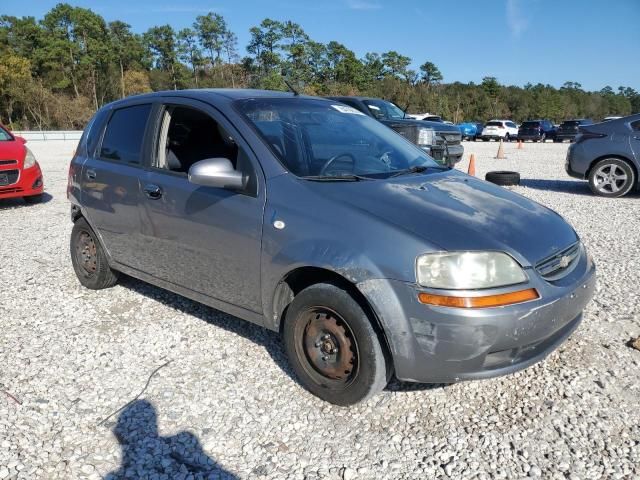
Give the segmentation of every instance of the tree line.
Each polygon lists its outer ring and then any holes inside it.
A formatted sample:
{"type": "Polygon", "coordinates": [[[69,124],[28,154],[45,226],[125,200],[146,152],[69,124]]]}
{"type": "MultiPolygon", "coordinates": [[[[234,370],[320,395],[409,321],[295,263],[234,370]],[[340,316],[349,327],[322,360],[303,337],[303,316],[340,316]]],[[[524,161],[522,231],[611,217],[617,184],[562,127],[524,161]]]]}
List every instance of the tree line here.
{"type": "Polygon", "coordinates": [[[598,120],[608,115],[625,115],[640,111],[640,94],[632,88],[620,86],[615,90],[609,85],[596,92],[585,91],[578,82],[567,82],[560,88],[542,84],[519,86],[501,85],[496,77],[486,76],[481,83],[444,82],[443,74],[434,63],[426,60],[414,71],[412,59],[396,51],[366,53],[362,58],[337,40],[324,43],[313,40],[298,23],[267,18],[251,29],[249,42],[241,52],[236,36],[222,15],[213,12],[195,17],[193,25],[176,31],[170,24],[151,27],[144,33],[135,33],[127,23],[118,20],[109,22],[91,10],[62,3],[54,7],[39,20],[33,17],[0,16],[0,120],[14,129],[65,129],[82,128],[96,109],[109,102],[129,95],[161,90],[213,87],[257,88],[287,90],[285,80],[304,93],[314,95],[364,95],[386,98],[413,112],[430,112],[455,122],[503,117],[521,121],[531,118],[548,118],[558,122],[565,118],[588,117],[598,120]]]}

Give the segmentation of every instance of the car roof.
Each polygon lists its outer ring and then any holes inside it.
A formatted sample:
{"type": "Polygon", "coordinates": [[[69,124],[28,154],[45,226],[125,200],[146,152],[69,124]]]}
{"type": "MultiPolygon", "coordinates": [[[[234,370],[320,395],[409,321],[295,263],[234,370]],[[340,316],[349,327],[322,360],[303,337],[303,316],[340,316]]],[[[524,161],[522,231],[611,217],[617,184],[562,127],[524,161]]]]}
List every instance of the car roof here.
{"type": "Polygon", "coordinates": [[[327,100],[322,97],[302,95],[296,95],[291,92],[269,90],[249,89],[217,88],[204,88],[202,89],[195,89],[175,90],[161,91],[131,96],[111,103],[104,106],[111,107],[127,104],[132,101],[145,100],[152,100],[158,97],[183,97],[201,100],[205,101],[214,98],[225,99],[230,101],[243,99],[256,98],[306,98],[310,99],[327,100]]]}

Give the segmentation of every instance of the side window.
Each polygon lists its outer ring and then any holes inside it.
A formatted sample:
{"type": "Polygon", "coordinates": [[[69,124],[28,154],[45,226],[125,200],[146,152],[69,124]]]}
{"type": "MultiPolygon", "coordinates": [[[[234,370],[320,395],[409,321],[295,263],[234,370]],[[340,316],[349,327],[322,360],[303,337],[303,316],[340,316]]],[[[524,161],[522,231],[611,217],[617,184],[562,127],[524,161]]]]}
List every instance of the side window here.
{"type": "Polygon", "coordinates": [[[145,104],[122,108],[114,111],[109,120],[103,139],[100,152],[100,157],[104,159],[119,161],[124,163],[137,164],[141,163],[141,153],[146,125],[151,109],[151,104],[145,104]]]}
{"type": "Polygon", "coordinates": [[[198,161],[211,158],[226,158],[231,161],[235,169],[245,173],[249,178],[248,190],[257,192],[256,177],[250,160],[244,151],[219,123],[206,113],[194,108],[179,106],[167,106],[164,110],[161,122],[156,154],[153,163],[154,168],[170,171],[186,176],[191,166],[198,161]]]}
{"type": "Polygon", "coordinates": [[[638,120],[636,121],[631,123],[631,128],[635,131],[640,131],[640,120],[638,120]]]}
{"type": "Polygon", "coordinates": [[[512,122],[506,122],[508,127],[513,128],[517,128],[515,124],[512,122]]]}

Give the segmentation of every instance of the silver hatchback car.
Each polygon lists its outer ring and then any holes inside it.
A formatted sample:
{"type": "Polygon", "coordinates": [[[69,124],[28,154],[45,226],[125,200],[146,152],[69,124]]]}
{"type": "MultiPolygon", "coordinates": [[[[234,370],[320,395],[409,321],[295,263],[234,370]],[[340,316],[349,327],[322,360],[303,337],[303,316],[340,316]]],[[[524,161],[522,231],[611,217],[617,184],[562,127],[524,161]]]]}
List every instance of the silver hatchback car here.
{"type": "Polygon", "coordinates": [[[122,272],[280,333],[298,381],[318,397],[342,406],[362,401],[384,388],[393,373],[403,381],[440,383],[485,378],[514,372],[543,359],[577,328],[595,287],[595,266],[574,230],[558,214],[520,195],[439,165],[422,150],[377,121],[348,106],[332,100],[275,92],[244,90],[197,90],[155,93],[117,101],[99,110],[86,128],[70,167],[68,190],[73,226],[70,244],[71,261],[82,285],[95,289],[113,286],[122,272]]]}

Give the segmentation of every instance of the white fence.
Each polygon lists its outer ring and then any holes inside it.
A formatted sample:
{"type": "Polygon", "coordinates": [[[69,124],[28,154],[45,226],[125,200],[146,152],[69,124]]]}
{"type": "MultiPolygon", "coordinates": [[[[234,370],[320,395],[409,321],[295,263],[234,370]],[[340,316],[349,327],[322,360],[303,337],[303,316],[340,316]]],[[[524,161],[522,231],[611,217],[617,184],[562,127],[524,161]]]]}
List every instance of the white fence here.
{"type": "Polygon", "coordinates": [[[24,138],[29,141],[45,141],[50,140],[73,141],[78,141],[82,135],[82,131],[12,131],[13,134],[24,138]]]}

